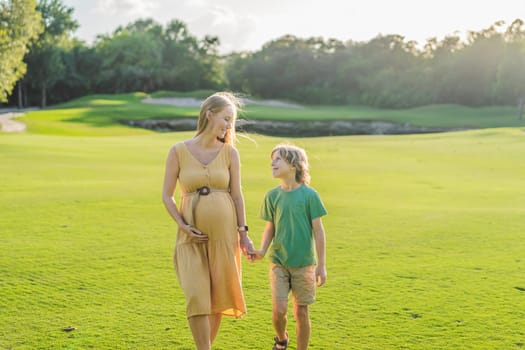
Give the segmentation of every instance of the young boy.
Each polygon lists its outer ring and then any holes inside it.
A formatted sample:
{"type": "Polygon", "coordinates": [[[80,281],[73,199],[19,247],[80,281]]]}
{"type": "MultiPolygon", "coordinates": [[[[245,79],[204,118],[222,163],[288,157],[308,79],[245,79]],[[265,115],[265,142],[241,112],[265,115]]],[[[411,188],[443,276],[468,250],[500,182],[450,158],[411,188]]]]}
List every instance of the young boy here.
{"type": "Polygon", "coordinates": [[[253,251],[253,259],[262,259],[273,241],[270,251],[271,264],[270,271],[270,280],[273,306],[272,321],[276,334],[273,350],[287,349],[289,342],[288,335],[286,331],[288,298],[290,290],[294,297],[294,316],[296,320],[297,350],[304,350],[308,348],[310,333],[310,322],[308,305],[314,303],[316,283],[319,287],[325,283],[327,275],[325,263],[325,234],[321,218],[327,212],[317,192],[308,186],[310,178],[308,161],[306,153],[303,149],[290,145],[278,145],[271,151],[272,167],[272,176],[280,180],[280,185],[267,193],[258,216],[267,221],[262,238],[260,250],[253,251]],[[315,252],[317,252],[317,268],[316,265],[315,252]]]}

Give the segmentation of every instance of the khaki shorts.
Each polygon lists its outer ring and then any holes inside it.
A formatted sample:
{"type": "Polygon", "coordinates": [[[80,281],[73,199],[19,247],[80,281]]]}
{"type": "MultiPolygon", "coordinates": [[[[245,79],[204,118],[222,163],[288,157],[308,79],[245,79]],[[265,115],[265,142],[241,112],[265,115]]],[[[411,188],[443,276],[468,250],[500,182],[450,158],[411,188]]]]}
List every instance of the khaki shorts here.
{"type": "Polygon", "coordinates": [[[270,279],[272,298],[277,301],[287,301],[290,291],[292,291],[296,305],[307,305],[312,304],[315,300],[315,295],[316,291],[315,286],[315,265],[312,265],[298,268],[286,267],[279,264],[272,263],[270,267],[270,279]]]}

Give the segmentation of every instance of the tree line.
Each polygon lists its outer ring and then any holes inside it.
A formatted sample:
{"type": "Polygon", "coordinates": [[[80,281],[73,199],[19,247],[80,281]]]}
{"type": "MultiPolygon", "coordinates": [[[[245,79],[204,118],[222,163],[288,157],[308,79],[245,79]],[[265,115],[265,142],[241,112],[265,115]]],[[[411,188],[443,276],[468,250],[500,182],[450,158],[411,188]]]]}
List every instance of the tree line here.
{"type": "Polygon", "coordinates": [[[422,48],[400,35],[380,35],[366,42],[346,41],[320,37],[304,38],[288,35],[269,41],[255,52],[237,52],[227,55],[219,55],[220,38],[214,36],[196,37],[190,33],[185,23],[175,19],[163,26],[152,19],[141,19],[117,28],[110,34],[99,35],[91,46],[72,36],[79,25],[72,17],[74,9],[63,5],[60,0],[0,0],[0,102],[21,106],[55,104],[88,94],[137,92],[150,92],[162,90],[187,91],[202,89],[226,89],[263,98],[286,99],[308,104],[359,104],[387,108],[401,108],[433,104],[456,104],[476,106],[525,104],[525,29],[523,20],[517,19],[507,26],[501,20],[480,31],[471,31],[464,40],[455,34],[442,39],[430,38],[422,48]]]}

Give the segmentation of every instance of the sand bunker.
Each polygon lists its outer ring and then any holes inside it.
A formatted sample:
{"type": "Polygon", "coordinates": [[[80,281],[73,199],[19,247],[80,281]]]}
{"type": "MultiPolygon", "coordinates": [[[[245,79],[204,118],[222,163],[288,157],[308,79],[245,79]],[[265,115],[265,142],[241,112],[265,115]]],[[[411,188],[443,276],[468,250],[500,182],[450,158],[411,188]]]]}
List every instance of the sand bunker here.
{"type": "MultiPolygon", "coordinates": [[[[147,98],[142,100],[143,103],[154,104],[172,105],[179,107],[200,107],[203,100],[187,97],[167,97],[163,98],[147,98]]],[[[292,103],[275,100],[256,100],[245,98],[241,98],[242,103],[246,105],[263,105],[275,107],[290,108],[304,108],[301,105],[292,103]]]]}
{"type": "Polygon", "coordinates": [[[10,112],[6,113],[1,113],[0,116],[0,131],[5,132],[14,132],[18,133],[23,132],[26,130],[26,126],[24,123],[17,121],[13,120],[13,118],[16,118],[24,115],[24,113],[19,113],[10,112]]]}

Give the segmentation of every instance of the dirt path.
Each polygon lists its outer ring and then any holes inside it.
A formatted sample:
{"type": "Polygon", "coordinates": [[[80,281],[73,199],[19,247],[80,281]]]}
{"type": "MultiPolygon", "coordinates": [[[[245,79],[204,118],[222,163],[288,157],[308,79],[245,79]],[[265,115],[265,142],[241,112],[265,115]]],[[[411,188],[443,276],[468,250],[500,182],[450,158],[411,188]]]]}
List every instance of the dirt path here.
{"type": "Polygon", "coordinates": [[[26,125],[23,123],[13,119],[24,115],[24,113],[7,112],[9,113],[0,113],[0,132],[13,132],[20,133],[26,131],[26,125]]]}

